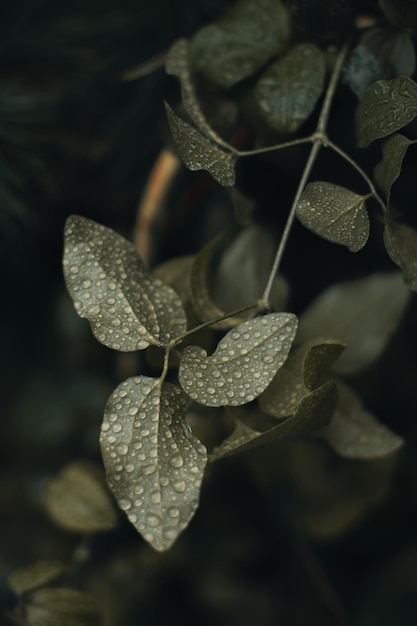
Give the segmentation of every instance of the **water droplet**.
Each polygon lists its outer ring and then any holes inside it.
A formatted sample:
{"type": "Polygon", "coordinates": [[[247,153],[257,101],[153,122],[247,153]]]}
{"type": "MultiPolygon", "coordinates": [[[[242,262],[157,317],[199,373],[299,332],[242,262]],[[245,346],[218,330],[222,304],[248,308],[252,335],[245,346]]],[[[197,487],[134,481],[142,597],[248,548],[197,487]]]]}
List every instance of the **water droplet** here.
{"type": "Polygon", "coordinates": [[[119,500],[119,505],[122,510],[126,511],[130,509],[132,505],[131,501],[127,498],[123,498],[119,500]]]}
{"type": "Polygon", "coordinates": [[[173,518],[175,518],[179,517],[180,513],[180,509],[177,507],[170,507],[168,511],[169,516],[173,518]]]}
{"type": "Polygon", "coordinates": [[[183,463],[183,459],[181,455],[180,454],[176,454],[170,458],[170,465],[175,468],[177,468],[182,467],[183,463]]]}
{"type": "Polygon", "coordinates": [[[162,520],[159,515],[158,515],[154,513],[149,513],[146,517],[147,524],[152,527],[156,527],[162,524],[162,520]]]}
{"type": "Polygon", "coordinates": [[[183,480],[178,480],[173,483],[173,487],[175,491],[179,493],[183,493],[186,489],[187,485],[185,481],[183,480]]]}
{"type": "Polygon", "coordinates": [[[117,450],[118,454],[122,455],[126,455],[128,452],[128,448],[127,444],[123,443],[117,446],[117,450]]]}

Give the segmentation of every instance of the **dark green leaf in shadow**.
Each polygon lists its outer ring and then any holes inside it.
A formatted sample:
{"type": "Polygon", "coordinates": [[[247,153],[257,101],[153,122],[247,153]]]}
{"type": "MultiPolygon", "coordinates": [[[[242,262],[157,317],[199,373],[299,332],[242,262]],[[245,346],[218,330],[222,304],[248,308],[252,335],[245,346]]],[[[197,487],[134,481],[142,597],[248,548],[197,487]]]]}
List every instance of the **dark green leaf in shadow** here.
{"type": "Polygon", "coordinates": [[[158,551],[167,550],[190,522],[198,505],[201,482],[207,459],[206,449],[191,433],[185,421],[185,399],[179,387],[169,383],[161,384],[159,379],[140,376],[128,379],[117,387],[107,402],[101,431],[100,442],[109,484],[121,509],[125,511],[129,520],[148,542],[158,551]]]}
{"type": "Polygon", "coordinates": [[[285,134],[295,132],[310,115],[314,109],[323,89],[325,70],[324,60],[321,51],[313,44],[300,44],[290,49],[288,53],[273,64],[263,73],[257,83],[255,90],[255,96],[262,115],[268,124],[279,133],[285,134]]]}
{"type": "Polygon", "coordinates": [[[402,270],[405,284],[409,286],[412,290],[417,291],[417,231],[412,227],[408,225],[399,223],[387,218],[384,233],[384,242],[388,253],[391,258],[402,270]]]}
{"type": "Polygon", "coordinates": [[[302,195],[297,207],[297,217],[303,225],[318,235],[332,242],[347,246],[351,252],[358,252],[366,243],[369,236],[369,221],[365,204],[367,197],[359,195],[343,187],[325,182],[315,182],[308,184],[302,195]]]}
{"type": "Polygon", "coordinates": [[[396,27],[410,29],[417,27],[417,6],[414,1],[406,0],[379,0],[379,5],[384,15],[388,21],[396,27]]]}
{"type": "Polygon", "coordinates": [[[337,407],[329,424],[320,432],[320,436],[324,437],[332,448],[342,457],[353,459],[376,459],[396,452],[404,444],[404,440],[385,426],[379,423],[373,415],[365,410],[359,397],[354,390],[344,383],[337,382],[339,399],[337,407]]]}
{"type": "Polygon", "coordinates": [[[51,478],[47,486],[45,498],[45,506],[49,515],[59,526],[68,530],[81,533],[106,531],[113,528],[117,525],[117,514],[102,472],[92,463],[85,461],[74,461],[66,466],[55,476],[51,478]]]}
{"type": "Polygon", "coordinates": [[[273,313],[259,317],[241,323],[223,337],[212,355],[208,356],[205,350],[197,346],[186,347],[181,354],[179,372],[179,380],[183,388],[192,399],[206,406],[238,406],[254,400],[269,384],[277,371],[285,362],[294,339],[297,327],[297,317],[290,313],[273,313]]]}
{"type": "Polygon", "coordinates": [[[50,588],[40,590],[31,595],[29,601],[24,607],[25,618],[27,626],[100,626],[102,622],[98,604],[96,600],[91,595],[76,590],[64,588],[50,588]]]}
{"type": "Polygon", "coordinates": [[[411,78],[404,76],[399,76],[391,80],[379,80],[372,84],[366,91],[356,110],[356,121],[358,145],[365,148],[373,141],[390,135],[402,128],[415,119],[417,115],[417,85],[411,78]]]}
{"type": "Polygon", "coordinates": [[[204,170],[209,172],[217,182],[224,186],[233,186],[235,182],[234,159],[233,153],[223,151],[212,143],[196,129],[191,126],[175,114],[169,105],[165,103],[166,112],[171,132],[174,139],[179,156],[189,170],[193,171],[204,170]]]}
{"type": "Polygon", "coordinates": [[[385,194],[388,206],[390,202],[391,187],[400,175],[403,161],[408,148],[414,142],[399,134],[394,134],[382,143],[382,159],[375,168],[374,173],[375,181],[385,194]]]}
{"type": "Polygon", "coordinates": [[[190,53],[193,68],[207,80],[222,88],[228,89],[245,78],[251,75],[263,65],[271,56],[281,54],[286,48],[290,33],[290,23],[288,11],[281,0],[259,0],[255,3],[251,0],[240,0],[231,7],[224,16],[215,23],[203,27],[193,38],[190,45],[190,53]]]}
{"type": "Polygon", "coordinates": [[[157,279],[152,278],[145,268],[141,259],[132,244],[112,230],[84,217],[73,215],[67,219],[65,229],[65,243],[63,264],[67,288],[73,300],[77,313],[89,320],[92,330],[98,341],[111,348],[123,351],[132,351],[144,349],[150,344],[167,345],[172,338],[186,331],[186,316],[177,294],[169,287],[164,285],[157,279]]]}
{"type": "Polygon", "coordinates": [[[50,561],[42,560],[31,564],[20,567],[12,572],[7,579],[8,586],[18,595],[22,595],[35,590],[57,580],[63,573],[65,568],[61,562],[57,561],[50,561]]]}
{"type": "Polygon", "coordinates": [[[408,31],[386,26],[377,26],[365,32],[361,39],[361,44],[371,51],[375,56],[381,67],[381,71],[385,72],[385,76],[380,76],[377,78],[387,78],[395,76],[412,76],[415,70],[415,65],[416,59],[414,47],[411,35],[408,31]]]}
{"type": "Polygon", "coordinates": [[[337,284],[329,288],[319,295],[301,316],[296,341],[302,343],[325,333],[344,343],[347,347],[332,366],[332,370],[341,374],[353,374],[371,364],[381,354],[397,327],[409,301],[409,290],[404,286],[400,272],[377,273],[362,279],[337,284]]]}
{"type": "Polygon", "coordinates": [[[321,428],[329,422],[337,403],[337,389],[335,383],[329,382],[304,396],[298,405],[295,414],[289,417],[277,425],[262,433],[255,431],[244,425],[237,423],[234,432],[219,446],[213,450],[210,460],[214,461],[236,453],[245,451],[268,443],[272,443],[284,438],[311,432],[321,428]]]}
{"type": "Polygon", "coordinates": [[[170,286],[178,295],[185,310],[190,300],[190,285],[191,269],[194,263],[195,255],[186,255],[171,259],[153,268],[152,275],[160,280],[166,285],[170,286]]]}

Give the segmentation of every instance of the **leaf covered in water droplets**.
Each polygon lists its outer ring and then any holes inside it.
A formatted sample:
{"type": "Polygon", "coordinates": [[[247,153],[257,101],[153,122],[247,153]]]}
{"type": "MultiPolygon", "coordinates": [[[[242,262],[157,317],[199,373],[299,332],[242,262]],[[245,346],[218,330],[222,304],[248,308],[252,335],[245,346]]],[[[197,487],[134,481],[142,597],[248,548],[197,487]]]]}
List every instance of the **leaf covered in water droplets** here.
{"type": "Polygon", "coordinates": [[[337,403],[337,388],[333,382],[328,382],[303,397],[299,403],[294,414],[277,425],[262,433],[251,429],[245,425],[237,424],[234,431],[221,445],[214,449],[210,459],[212,461],[237,453],[243,452],[261,445],[272,443],[287,437],[314,431],[321,428],[329,422],[337,403]]]}
{"type": "Polygon", "coordinates": [[[197,32],[191,41],[190,50],[193,68],[202,75],[204,79],[222,88],[228,89],[240,81],[254,73],[273,55],[278,55],[284,51],[287,45],[290,33],[290,24],[288,11],[281,0],[239,0],[217,22],[207,25],[197,32]]]}
{"type": "Polygon", "coordinates": [[[235,182],[235,175],[233,158],[233,154],[220,149],[212,143],[198,130],[191,126],[175,114],[169,105],[165,103],[168,121],[172,135],[174,139],[179,156],[189,170],[193,171],[204,170],[209,172],[217,182],[224,186],[233,186],[235,182]]]}
{"type": "Polygon", "coordinates": [[[76,590],[68,588],[46,588],[35,592],[29,598],[24,607],[25,619],[26,626],[99,626],[102,622],[101,616],[97,602],[95,598],[89,594],[76,590]]]}
{"type": "Polygon", "coordinates": [[[255,90],[255,96],[261,112],[267,123],[279,133],[292,133],[297,130],[313,111],[323,89],[325,70],[323,56],[319,49],[313,44],[302,44],[292,47],[289,52],[269,67],[261,76],[257,83],[255,90]]]}
{"type": "Polygon", "coordinates": [[[303,225],[324,238],[332,242],[347,246],[351,252],[358,252],[366,243],[369,236],[369,221],[365,205],[366,196],[359,195],[343,187],[325,182],[315,182],[307,185],[297,206],[297,217],[303,225]]]}
{"type": "Polygon", "coordinates": [[[359,147],[366,147],[373,141],[390,135],[402,128],[414,120],[417,115],[417,85],[411,78],[404,76],[399,76],[391,80],[379,80],[372,84],[366,91],[356,110],[356,122],[358,143],[359,147]]]}
{"type": "Polygon", "coordinates": [[[132,244],[112,230],[84,217],[73,215],[67,219],[65,229],[65,244],[63,264],[67,288],[73,300],[78,314],[89,320],[92,330],[98,341],[111,348],[123,351],[133,351],[147,348],[150,344],[167,345],[171,339],[186,331],[186,316],[180,300],[174,290],[151,276],[146,270],[141,259],[132,244]]]}
{"type": "Polygon", "coordinates": [[[206,406],[235,406],[247,403],[255,399],[268,385],[277,371],[285,362],[294,339],[297,328],[297,317],[290,313],[272,313],[267,315],[249,320],[240,324],[228,332],[219,343],[214,353],[210,357],[202,348],[195,346],[187,346],[180,355],[179,380],[183,388],[192,399],[206,406]]]}
{"type": "Polygon", "coordinates": [[[382,159],[375,168],[374,173],[375,181],[385,194],[388,205],[390,201],[391,188],[393,184],[397,179],[401,172],[402,163],[408,148],[414,142],[399,134],[395,134],[387,139],[382,143],[382,159]]]}
{"type": "Polygon", "coordinates": [[[352,459],[374,459],[394,453],[403,445],[404,440],[385,426],[379,423],[374,416],[365,410],[359,397],[347,384],[337,382],[339,398],[338,405],[330,422],[320,433],[328,442],[333,449],[341,456],[352,459]]]}
{"type": "Polygon", "coordinates": [[[162,551],[168,549],[182,530],[187,527],[198,506],[201,481],[207,460],[206,449],[191,433],[185,421],[185,400],[180,388],[170,383],[161,384],[159,379],[141,376],[128,379],[117,387],[107,402],[100,440],[108,481],[121,509],[125,511],[131,523],[156,550],[162,551]]]}
{"type": "Polygon", "coordinates": [[[417,291],[417,230],[408,225],[399,223],[389,219],[385,223],[384,237],[384,241],[387,251],[391,258],[402,270],[405,284],[409,286],[412,290],[417,291]]]}

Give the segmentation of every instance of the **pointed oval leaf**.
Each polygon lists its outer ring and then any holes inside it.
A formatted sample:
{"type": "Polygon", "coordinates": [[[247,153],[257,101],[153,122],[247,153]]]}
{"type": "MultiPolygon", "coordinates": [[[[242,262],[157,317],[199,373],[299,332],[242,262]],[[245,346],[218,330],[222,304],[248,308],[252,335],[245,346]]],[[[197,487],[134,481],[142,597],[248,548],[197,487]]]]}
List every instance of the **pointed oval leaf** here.
{"type": "Polygon", "coordinates": [[[260,68],[271,56],[281,54],[285,49],[289,40],[290,30],[290,23],[288,10],[280,0],[259,0],[255,3],[251,0],[240,0],[218,21],[199,30],[191,41],[190,50],[193,68],[204,76],[206,80],[222,88],[228,89],[260,68]]]}
{"type": "Polygon", "coordinates": [[[279,424],[262,433],[253,430],[247,427],[236,426],[235,430],[221,445],[214,449],[211,457],[212,461],[257,447],[268,443],[272,443],[287,437],[311,432],[321,428],[329,422],[337,403],[337,389],[335,383],[329,382],[304,396],[298,405],[294,415],[289,417],[279,424]]]}
{"type": "Polygon", "coordinates": [[[397,27],[411,29],[417,27],[417,6],[415,2],[408,0],[378,0],[379,5],[383,13],[387,20],[397,27]]]}
{"type": "Polygon", "coordinates": [[[174,139],[179,156],[189,170],[193,171],[204,170],[209,172],[217,182],[224,186],[233,186],[235,183],[235,176],[233,154],[220,149],[212,143],[196,129],[191,126],[175,114],[169,105],[165,103],[166,112],[171,132],[174,139]]]}
{"type": "Polygon", "coordinates": [[[339,382],[338,387],[339,398],[338,405],[330,422],[320,433],[340,456],[352,459],[376,459],[394,453],[402,447],[404,440],[385,426],[378,422],[372,414],[365,410],[359,397],[353,389],[347,385],[339,382]]]}
{"type": "Polygon", "coordinates": [[[342,374],[352,374],[368,366],[381,354],[399,323],[409,299],[409,290],[404,286],[400,272],[392,272],[372,275],[363,279],[337,284],[324,291],[301,316],[297,337],[298,342],[306,342],[312,337],[319,336],[325,333],[337,338],[347,346],[343,353],[332,365],[332,370],[342,374]]]}
{"type": "Polygon", "coordinates": [[[297,216],[301,223],[315,233],[332,242],[347,246],[351,252],[358,252],[366,243],[369,236],[369,221],[365,205],[366,196],[359,195],[343,187],[325,182],[315,182],[307,185],[297,206],[297,216]]]}
{"type": "Polygon", "coordinates": [[[145,269],[142,261],[132,244],[112,230],[82,216],[72,215],[67,219],[65,229],[65,244],[63,264],[67,288],[73,300],[77,313],[89,320],[93,332],[99,342],[111,348],[123,351],[132,351],[144,349],[150,344],[167,345],[171,339],[186,331],[186,315],[177,294],[169,287],[162,284],[160,280],[152,278],[145,269]]]}
{"type": "Polygon", "coordinates": [[[64,588],[46,588],[38,591],[31,595],[29,601],[24,607],[25,613],[25,623],[29,626],[55,626],[59,625],[72,626],[100,626],[102,620],[97,601],[89,594],[72,589],[64,588]]]}
{"type": "Polygon", "coordinates": [[[22,595],[53,582],[63,574],[65,568],[61,562],[57,561],[51,561],[41,560],[29,565],[23,566],[15,570],[8,576],[7,581],[9,587],[18,595],[22,595]]]}
{"type": "Polygon", "coordinates": [[[273,64],[264,72],[258,81],[255,90],[255,96],[262,115],[268,124],[276,131],[283,134],[295,132],[312,113],[323,90],[325,71],[325,66],[323,56],[319,49],[313,44],[300,44],[290,49],[288,53],[273,64]]]}
{"type": "Polygon", "coordinates": [[[399,76],[391,80],[379,80],[372,84],[366,91],[356,110],[356,121],[358,145],[365,148],[373,141],[390,135],[407,125],[417,116],[417,85],[411,78],[404,76],[399,76]]]}
{"type": "Polygon", "coordinates": [[[278,369],[284,364],[294,339],[297,327],[297,317],[290,313],[271,313],[271,314],[249,320],[240,324],[224,336],[211,356],[207,356],[206,351],[196,346],[186,347],[181,354],[179,372],[179,380],[183,388],[192,399],[206,406],[238,406],[252,401],[268,386],[278,369]]]}
{"type": "Polygon", "coordinates": [[[390,201],[391,188],[393,184],[398,178],[401,172],[402,163],[408,148],[414,142],[399,134],[395,134],[387,139],[382,143],[382,160],[377,165],[374,170],[374,175],[375,181],[385,194],[388,205],[390,201]]]}
{"type": "Polygon", "coordinates": [[[117,514],[102,473],[94,464],[86,461],[74,461],[66,466],[48,482],[45,499],[45,506],[49,515],[59,526],[68,530],[82,533],[106,531],[117,526],[117,514]]]}
{"type": "Polygon", "coordinates": [[[100,440],[108,481],[121,509],[125,511],[129,520],[142,535],[156,550],[161,551],[168,549],[180,533],[187,527],[197,508],[202,477],[207,460],[206,448],[192,435],[185,421],[185,399],[179,387],[166,382],[161,386],[159,379],[139,376],[127,380],[117,387],[107,402],[100,440]]]}
{"type": "Polygon", "coordinates": [[[410,226],[396,222],[388,218],[385,225],[384,236],[385,246],[390,257],[402,270],[405,284],[409,286],[413,291],[417,291],[417,231],[410,226]]]}

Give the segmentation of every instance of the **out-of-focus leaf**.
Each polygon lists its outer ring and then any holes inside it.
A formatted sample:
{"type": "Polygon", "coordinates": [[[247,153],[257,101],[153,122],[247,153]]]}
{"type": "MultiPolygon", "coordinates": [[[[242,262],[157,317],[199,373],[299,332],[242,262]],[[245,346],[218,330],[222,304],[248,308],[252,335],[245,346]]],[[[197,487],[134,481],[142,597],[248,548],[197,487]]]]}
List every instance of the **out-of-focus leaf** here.
{"type": "Polygon", "coordinates": [[[365,278],[335,285],[324,291],[308,308],[301,316],[297,338],[297,342],[303,343],[312,337],[321,336],[325,333],[336,338],[348,346],[332,366],[332,370],[341,374],[352,374],[371,364],[381,354],[399,323],[409,299],[409,292],[404,285],[399,271],[391,273],[377,273],[365,278]]]}
{"type": "Polygon", "coordinates": [[[91,595],[76,590],[64,588],[50,588],[40,590],[32,594],[24,609],[27,626],[100,626],[101,622],[101,617],[97,601],[91,595]]]}
{"type": "Polygon", "coordinates": [[[379,423],[374,416],[365,410],[359,397],[347,384],[337,382],[339,399],[337,407],[329,424],[320,432],[320,436],[324,437],[333,449],[341,456],[352,459],[376,459],[394,453],[404,444],[404,440],[385,426],[379,423]]]}
{"type": "Polygon", "coordinates": [[[176,145],[179,156],[186,166],[190,171],[204,170],[208,171],[218,183],[224,186],[233,186],[235,182],[234,159],[233,153],[222,150],[212,143],[199,131],[191,126],[175,114],[169,105],[165,103],[169,126],[176,145]]]}
{"type": "Polygon", "coordinates": [[[46,509],[51,518],[61,527],[76,532],[97,532],[106,531],[115,527],[117,523],[117,514],[101,471],[92,463],[85,461],[74,461],[66,466],[54,477],[48,482],[45,499],[46,509]]]}
{"type": "Polygon", "coordinates": [[[384,238],[384,242],[388,253],[392,259],[402,270],[405,284],[409,286],[412,290],[417,291],[417,231],[410,226],[396,222],[390,219],[385,222],[384,238]]]}
{"type": "Polygon", "coordinates": [[[202,132],[216,143],[220,145],[228,145],[213,129],[208,122],[201,108],[194,90],[190,72],[189,53],[189,42],[185,39],[180,39],[173,44],[168,53],[166,63],[166,70],[168,74],[173,75],[179,78],[181,85],[181,89],[182,101],[186,111],[192,120],[202,132]]]}
{"type": "Polygon", "coordinates": [[[387,203],[389,205],[392,184],[396,181],[400,174],[403,161],[408,148],[411,144],[415,142],[408,139],[400,134],[395,134],[383,141],[382,148],[382,159],[375,168],[374,173],[374,177],[377,184],[383,191],[386,197],[387,203]]]}
{"type": "Polygon", "coordinates": [[[361,39],[361,44],[365,46],[379,59],[383,70],[386,75],[379,78],[391,78],[397,76],[410,76],[414,73],[416,60],[414,47],[411,35],[408,31],[390,27],[383,26],[381,27],[375,27],[365,32],[361,39]]]}
{"type": "Polygon", "coordinates": [[[359,195],[343,187],[325,182],[315,182],[307,185],[297,206],[297,217],[303,225],[324,238],[335,243],[347,246],[351,252],[358,252],[366,243],[369,236],[369,221],[365,205],[366,196],[359,195]]]}
{"type": "Polygon", "coordinates": [[[255,90],[255,96],[261,112],[267,123],[276,131],[283,134],[295,132],[309,116],[314,109],[323,89],[325,70],[324,60],[321,51],[313,44],[300,44],[290,49],[288,53],[273,64],[263,73],[257,83],[255,90]]]}
{"type": "Polygon", "coordinates": [[[190,283],[191,269],[193,265],[195,257],[194,255],[187,255],[171,259],[159,265],[152,270],[152,275],[160,280],[165,284],[171,287],[178,295],[184,308],[186,308],[190,300],[190,283]]]}
{"type": "Polygon", "coordinates": [[[73,299],[76,310],[79,315],[87,318],[98,341],[111,348],[123,351],[132,351],[144,349],[150,344],[167,345],[171,339],[186,331],[186,316],[180,301],[174,290],[151,277],[146,270],[136,250],[132,244],[112,230],[84,217],[73,215],[67,219],[65,228],[64,271],[68,291],[73,299]]]}
{"type": "Polygon", "coordinates": [[[389,22],[395,26],[401,28],[413,28],[417,27],[417,6],[414,0],[379,0],[379,5],[384,15],[389,22]]]}
{"type": "Polygon", "coordinates": [[[50,561],[42,560],[19,568],[15,570],[8,576],[7,581],[9,587],[18,595],[22,595],[44,586],[54,581],[61,576],[65,569],[62,563],[58,561],[50,561]]]}
{"type": "Polygon", "coordinates": [[[365,148],[373,141],[390,135],[407,125],[417,116],[417,85],[411,78],[404,76],[399,76],[391,80],[380,80],[372,84],[366,91],[356,110],[356,121],[358,145],[365,148]]]}
{"type": "Polygon", "coordinates": [[[190,45],[190,52],[193,68],[203,76],[208,81],[225,89],[229,88],[255,72],[272,56],[281,54],[286,48],[290,33],[290,23],[288,11],[281,0],[259,0],[255,3],[251,0],[240,0],[217,22],[204,27],[193,38],[190,45]]]}
{"type": "Polygon", "coordinates": [[[161,384],[159,379],[142,376],[128,379],[117,387],[107,402],[100,440],[108,481],[121,509],[125,511],[129,520],[142,535],[157,551],[167,550],[189,523],[198,505],[201,482],[207,459],[206,449],[191,433],[185,421],[185,403],[183,394],[178,387],[169,383],[161,384]]]}
{"type": "Polygon", "coordinates": [[[285,362],[294,339],[297,327],[297,317],[290,313],[274,313],[249,320],[240,324],[228,332],[219,343],[214,353],[210,357],[202,348],[195,346],[186,347],[181,354],[179,373],[179,379],[182,387],[192,399],[207,406],[237,406],[254,400],[269,384],[277,371],[285,362]]]}
{"type": "Polygon", "coordinates": [[[283,367],[279,370],[270,384],[259,398],[259,405],[264,412],[277,418],[283,418],[294,414],[303,397],[316,387],[319,379],[338,357],[344,349],[344,345],[332,339],[316,338],[300,346],[291,353],[283,367]]]}
{"type": "Polygon", "coordinates": [[[214,449],[210,459],[212,461],[265,444],[272,443],[284,438],[313,431],[326,425],[329,421],[337,403],[337,391],[335,383],[329,382],[304,396],[298,405],[294,415],[290,416],[279,424],[264,432],[260,433],[238,422],[233,432],[221,445],[214,449]]]}

